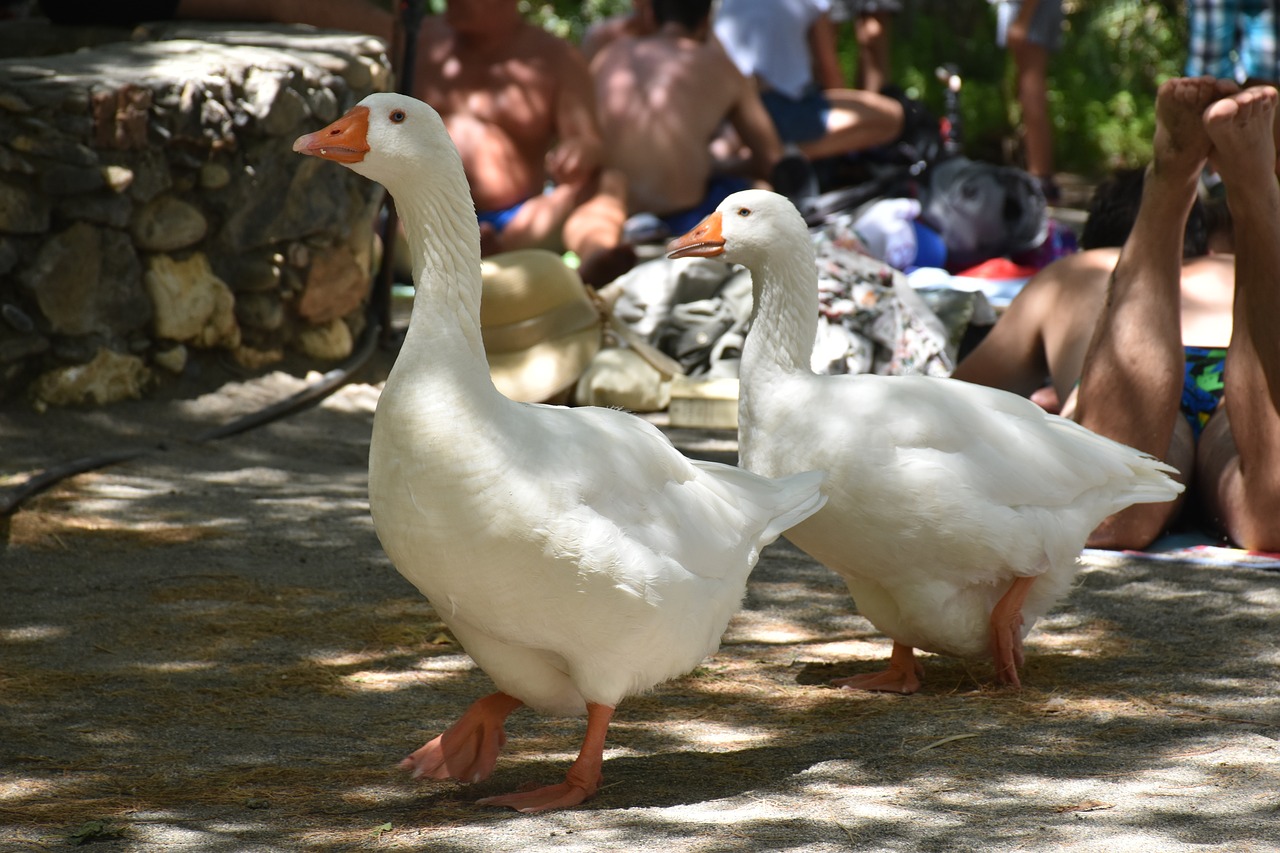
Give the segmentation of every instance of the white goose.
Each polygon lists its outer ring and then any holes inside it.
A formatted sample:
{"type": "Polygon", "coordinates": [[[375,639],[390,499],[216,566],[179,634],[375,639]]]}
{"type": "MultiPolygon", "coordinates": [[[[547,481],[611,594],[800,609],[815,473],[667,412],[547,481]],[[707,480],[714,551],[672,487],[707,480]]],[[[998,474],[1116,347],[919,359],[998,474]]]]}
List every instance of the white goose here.
{"type": "Polygon", "coordinates": [[[755,313],[742,355],[739,436],[741,464],[768,477],[811,468],[825,471],[828,502],[819,513],[786,533],[788,539],[843,577],[862,615],[895,641],[888,671],[834,681],[843,687],[911,693],[918,689],[922,672],[914,657],[914,648],[964,657],[992,654],[999,680],[1017,686],[1023,635],[1068,589],[1086,538],[1103,518],[1134,503],[1170,501],[1182,490],[1170,466],[1046,412],[1018,395],[948,379],[868,375],[816,376],[809,367],[818,317],[817,271],[811,239],[804,221],[789,200],[767,191],[745,191],[730,196],[694,230],[668,244],[671,257],[717,257],[748,266],[753,278],[755,313]]]}
{"type": "Polygon", "coordinates": [[[531,812],[574,805],[593,795],[599,786],[605,734],[615,705],[624,698],[688,671],[714,650],[743,596],[747,576],[765,545],[822,506],[819,472],[772,481],[731,466],[687,460],[649,423],[620,411],[515,403],[498,393],[490,379],[480,331],[481,264],[478,227],[461,160],[437,113],[421,101],[395,94],[374,94],[325,129],[297,139],[293,150],[335,161],[387,187],[394,197],[412,252],[417,292],[406,337],[377,405],[368,472],[370,507],[380,541],[398,570],[426,596],[462,645],[500,691],[475,702],[457,723],[401,763],[416,776],[483,780],[495,765],[506,716],[522,704],[550,713],[589,717],[581,752],[561,784],[480,801],[531,812]]]}

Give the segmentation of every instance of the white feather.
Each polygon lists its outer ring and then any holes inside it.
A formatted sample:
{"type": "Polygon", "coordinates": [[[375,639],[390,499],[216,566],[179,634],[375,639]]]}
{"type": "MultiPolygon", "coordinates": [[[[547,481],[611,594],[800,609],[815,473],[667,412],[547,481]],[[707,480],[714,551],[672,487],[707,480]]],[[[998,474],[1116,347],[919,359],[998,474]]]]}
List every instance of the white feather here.
{"type": "Polygon", "coordinates": [[[498,393],[490,380],[479,334],[480,257],[475,214],[460,160],[436,112],[418,100],[378,93],[360,103],[369,109],[368,154],[350,168],[389,187],[413,252],[417,291],[410,326],[377,408],[370,457],[370,504],[379,539],[398,570],[430,599],[460,642],[502,691],[546,712],[582,713],[587,702],[616,705],[622,698],[689,670],[716,648],[729,619],[740,605],[748,574],[766,543],[820,507],[820,474],[809,472],[777,482],[730,467],[688,461],[648,422],[617,411],[514,403],[498,393]]]}
{"type": "Polygon", "coordinates": [[[751,269],[757,309],[742,360],[739,441],[743,466],[768,477],[815,469],[827,472],[825,508],[786,534],[795,544],[845,578],[860,611],[881,631],[907,646],[964,657],[987,653],[990,610],[1015,577],[1039,576],[1023,608],[1024,632],[1068,591],[1086,537],[1104,518],[1134,503],[1168,501],[1183,490],[1170,466],[1051,414],[1018,395],[943,378],[813,375],[808,366],[817,323],[817,273],[807,227],[790,202],[770,192],[748,191],[732,195],[719,206],[724,259],[751,269]]]}

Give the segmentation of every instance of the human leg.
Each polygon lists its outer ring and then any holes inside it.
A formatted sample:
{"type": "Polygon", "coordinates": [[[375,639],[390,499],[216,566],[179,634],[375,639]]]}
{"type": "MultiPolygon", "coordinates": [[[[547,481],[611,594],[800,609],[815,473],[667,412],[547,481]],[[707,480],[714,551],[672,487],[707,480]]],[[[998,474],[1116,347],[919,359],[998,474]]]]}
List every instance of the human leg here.
{"type": "Polygon", "coordinates": [[[527,199],[500,230],[500,237],[494,249],[503,252],[534,248],[539,248],[557,251],[564,251],[562,231],[577,202],[577,191],[572,186],[558,185],[543,193],[527,199]]]}
{"type": "Polygon", "coordinates": [[[800,151],[809,161],[865,150],[891,142],[900,136],[904,128],[905,114],[902,104],[896,99],[876,93],[857,90],[829,90],[824,93],[830,106],[826,122],[826,132],[823,136],[798,144],[800,151]]]}
{"type": "Polygon", "coordinates": [[[1043,46],[1026,40],[1010,45],[1016,68],[1017,94],[1020,109],[1027,171],[1044,182],[1053,180],[1054,171],[1052,128],[1048,107],[1048,75],[1049,53],[1043,46]]]}
{"type": "Polygon", "coordinates": [[[857,84],[859,89],[879,94],[890,79],[890,57],[892,17],[888,12],[878,11],[861,14],[855,18],[853,26],[858,52],[857,84]]]}
{"type": "Polygon", "coordinates": [[[580,274],[585,283],[598,287],[607,284],[634,266],[637,260],[634,248],[622,242],[622,229],[627,218],[626,179],[619,171],[606,169],[592,188],[585,193],[585,199],[571,211],[563,226],[563,239],[566,248],[576,254],[581,261],[580,274]]]}
{"type": "Polygon", "coordinates": [[[498,233],[482,228],[482,253],[486,255],[540,247],[554,252],[571,251],[578,255],[582,264],[580,271],[583,281],[596,287],[605,284],[632,267],[636,261],[634,249],[621,241],[622,228],[626,218],[626,179],[617,171],[605,170],[598,179],[584,184],[561,184],[524,202],[498,233]]]}
{"type": "MultiPolygon", "coordinates": [[[[1207,105],[1236,89],[1232,83],[1205,78],[1184,78],[1165,82],[1158,90],[1153,154],[1136,220],[1115,267],[1101,312],[1086,354],[1076,402],[1075,420],[1092,430],[1177,465],[1186,463],[1170,457],[1184,374],[1180,305],[1183,228],[1196,195],[1198,178],[1211,148],[1202,117],[1207,105]]],[[[1145,547],[1168,525],[1180,503],[1139,504],[1105,520],[1089,541],[1095,547],[1145,547]]],[[[1182,468],[1184,481],[1190,472],[1182,468]]]]}
{"type": "Polygon", "coordinates": [[[1275,178],[1276,148],[1273,130],[1278,96],[1274,88],[1260,85],[1212,104],[1204,113],[1204,124],[1214,146],[1214,161],[1226,187],[1233,222],[1236,253],[1236,287],[1233,311],[1233,332],[1224,367],[1225,401],[1210,421],[1201,439],[1199,476],[1206,503],[1227,534],[1245,549],[1280,550],[1280,334],[1274,320],[1280,313],[1280,290],[1273,272],[1280,267],[1280,187],[1275,178]]]}

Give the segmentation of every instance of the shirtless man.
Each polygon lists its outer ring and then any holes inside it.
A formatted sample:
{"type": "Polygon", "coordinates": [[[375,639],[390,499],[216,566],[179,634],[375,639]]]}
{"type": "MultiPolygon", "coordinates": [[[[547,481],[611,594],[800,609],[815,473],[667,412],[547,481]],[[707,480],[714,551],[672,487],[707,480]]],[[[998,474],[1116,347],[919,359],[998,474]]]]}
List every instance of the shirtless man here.
{"type": "MultiPolygon", "coordinates": [[[[1026,289],[985,342],[956,369],[956,378],[1024,391],[1032,373],[1015,374],[1029,364],[1047,365],[1059,391],[1069,395],[1064,413],[1097,432],[1160,457],[1178,468],[1210,519],[1234,542],[1247,549],[1280,551],[1280,328],[1280,291],[1271,272],[1280,268],[1280,186],[1276,179],[1276,89],[1261,86],[1240,91],[1234,82],[1187,78],[1164,82],[1157,95],[1157,131],[1137,219],[1111,271],[1106,254],[1084,253],[1061,284],[1026,289]],[[1223,178],[1234,229],[1235,259],[1219,255],[1183,267],[1181,231],[1170,224],[1184,222],[1194,202],[1199,173],[1210,159],[1223,178]],[[1189,411],[1182,411],[1189,356],[1222,348],[1221,399],[1205,407],[1190,393],[1189,411]],[[1085,285],[1081,291],[1068,291],[1069,280],[1085,285]]],[[[1144,548],[1169,526],[1180,503],[1132,507],[1102,523],[1089,542],[1093,547],[1144,548]]]]}
{"type": "Polygon", "coordinates": [[[730,193],[752,185],[745,177],[713,176],[714,164],[709,144],[727,119],[753,153],[752,174],[763,180],[783,157],[783,147],[751,79],[742,74],[714,40],[708,40],[711,0],[651,0],[657,30],[649,35],[620,37],[606,46],[591,64],[608,165],[626,175],[629,213],[648,212],[660,216],[676,235],[688,230],[730,193]]]}
{"type": "Polygon", "coordinates": [[[634,263],[634,253],[620,242],[625,213],[625,185],[621,176],[602,170],[602,149],[591,79],[585,62],[574,46],[524,19],[515,0],[449,0],[444,14],[425,18],[422,24],[414,73],[414,95],[432,105],[440,114],[460,152],[481,223],[485,254],[534,247],[572,250],[582,259],[582,278],[590,284],[604,284],[634,263]],[[548,180],[555,186],[543,192],[548,180]]]}
{"type": "Polygon", "coordinates": [[[652,34],[657,29],[652,12],[652,0],[632,0],[632,10],[628,13],[619,14],[598,21],[588,27],[583,37],[581,45],[582,52],[588,63],[608,44],[624,36],[642,36],[652,34]]]}

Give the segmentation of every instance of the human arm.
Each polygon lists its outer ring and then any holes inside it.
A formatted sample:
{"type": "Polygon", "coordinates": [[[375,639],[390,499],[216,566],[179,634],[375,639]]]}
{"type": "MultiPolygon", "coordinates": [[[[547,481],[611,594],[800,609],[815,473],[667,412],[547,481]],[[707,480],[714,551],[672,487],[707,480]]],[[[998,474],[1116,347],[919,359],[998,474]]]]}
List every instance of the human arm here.
{"type": "Polygon", "coordinates": [[[771,117],[761,101],[756,80],[742,75],[726,56],[725,61],[730,67],[730,72],[739,82],[740,94],[728,116],[730,122],[740,139],[751,152],[751,175],[762,178],[767,178],[773,167],[783,156],[783,146],[771,117]]]}
{"type": "Polygon", "coordinates": [[[848,88],[839,60],[836,44],[836,28],[826,12],[820,14],[811,26],[808,33],[809,46],[816,83],[822,89],[827,90],[848,88]]]}
{"type": "Polygon", "coordinates": [[[556,141],[546,157],[547,171],[552,180],[561,184],[583,183],[595,175],[603,161],[603,143],[596,112],[594,84],[586,62],[575,47],[562,42],[556,66],[558,89],[555,99],[554,125],[556,141]]]}
{"type": "Polygon", "coordinates": [[[1050,375],[1042,328],[1050,308],[1050,289],[1043,280],[1033,278],[1014,299],[978,346],[958,364],[951,378],[1002,389],[1027,397],[1045,385],[1050,375]]]}

